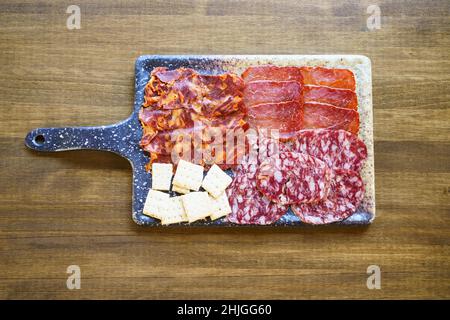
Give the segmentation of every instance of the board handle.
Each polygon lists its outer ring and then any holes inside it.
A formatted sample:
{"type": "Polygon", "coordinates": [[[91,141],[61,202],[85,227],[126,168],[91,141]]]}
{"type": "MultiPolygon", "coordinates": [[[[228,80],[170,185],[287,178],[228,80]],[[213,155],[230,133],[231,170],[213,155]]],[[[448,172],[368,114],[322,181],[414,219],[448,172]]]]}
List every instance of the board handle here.
{"type": "Polygon", "coordinates": [[[130,118],[122,122],[113,125],[93,127],[74,127],[52,128],[37,128],[29,132],[25,139],[25,145],[31,149],[38,151],[51,152],[55,152],[73,150],[98,150],[114,152],[128,158],[128,156],[138,144],[140,133],[136,132],[140,127],[133,123],[133,119],[130,118]]]}

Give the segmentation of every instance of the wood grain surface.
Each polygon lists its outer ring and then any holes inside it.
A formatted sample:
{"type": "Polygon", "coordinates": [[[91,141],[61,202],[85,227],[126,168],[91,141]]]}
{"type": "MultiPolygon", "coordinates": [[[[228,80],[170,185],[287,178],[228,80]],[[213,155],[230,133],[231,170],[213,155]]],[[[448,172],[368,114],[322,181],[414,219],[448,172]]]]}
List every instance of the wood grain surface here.
{"type": "Polygon", "coordinates": [[[37,299],[178,298],[277,299],[342,298],[351,299],[450,298],[450,4],[449,0],[403,1],[278,1],[264,0],[242,1],[166,1],[76,1],[81,9],[81,30],[67,30],[66,25],[68,1],[28,1],[8,0],[0,3],[0,287],[0,299],[37,299]],[[131,112],[134,92],[134,61],[141,54],[335,54],[364,54],[372,59],[373,81],[377,217],[372,226],[364,228],[349,227],[257,229],[184,228],[154,229],[137,227],[131,220],[131,170],[127,161],[113,154],[85,151],[45,154],[27,150],[22,141],[29,130],[36,127],[110,124],[123,119],[131,112]],[[381,8],[381,29],[369,31],[366,25],[368,5],[376,3],[381,8]],[[67,290],[66,267],[77,264],[81,269],[81,290],[67,290]],[[366,285],[368,265],[378,265],[381,269],[381,290],[369,290],[366,285]]]}

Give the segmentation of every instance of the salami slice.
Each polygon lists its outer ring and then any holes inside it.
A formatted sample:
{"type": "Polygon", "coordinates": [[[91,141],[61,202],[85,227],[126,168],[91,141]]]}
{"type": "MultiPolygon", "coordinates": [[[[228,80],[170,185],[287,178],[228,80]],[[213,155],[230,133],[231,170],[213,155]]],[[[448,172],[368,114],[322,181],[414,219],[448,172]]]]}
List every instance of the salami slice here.
{"type": "Polygon", "coordinates": [[[325,163],[317,158],[304,154],[292,152],[282,152],[269,158],[262,162],[257,171],[257,187],[267,198],[274,202],[285,205],[290,204],[318,202],[326,197],[328,190],[330,181],[331,171],[325,163]]]}
{"type": "Polygon", "coordinates": [[[303,113],[303,129],[316,129],[314,128],[332,129],[336,130],[341,129],[357,134],[359,131],[359,114],[357,111],[350,109],[336,107],[328,104],[318,103],[305,103],[303,113]]]}
{"type": "Polygon", "coordinates": [[[319,129],[317,130],[302,130],[297,136],[292,147],[294,151],[307,154],[322,160],[331,168],[336,169],[345,169],[359,171],[367,157],[367,148],[363,141],[353,134],[343,130],[335,130],[319,129]]]}
{"type": "Polygon", "coordinates": [[[320,202],[315,204],[300,204],[291,206],[294,213],[304,222],[310,224],[326,224],[344,220],[350,216],[356,211],[364,196],[364,185],[359,173],[351,170],[336,169],[333,173],[329,192],[326,200],[320,202]]]}
{"type": "Polygon", "coordinates": [[[336,88],[355,90],[355,78],[353,72],[347,69],[338,69],[319,67],[301,67],[300,69],[303,77],[304,85],[313,85],[326,86],[336,88]]]}
{"type": "Polygon", "coordinates": [[[260,135],[258,145],[259,149],[258,150],[258,159],[260,164],[268,158],[276,155],[283,152],[287,152],[291,151],[289,144],[280,141],[275,137],[271,137],[260,135]]]}
{"type": "Polygon", "coordinates": [[[240,158],[240,165],[235,168],[235,170],[241,170],[246,171],[251,170],[256,173],[257,168],[264,160],[281,152],[285,152],[292,151],[293,146],[293,142],[284,142],[280,141],[278,136],[270,130],[266,130],[261,130],[248,132],[246,136],[246,156],[240,158]]]}
{"type": "Polygon", "coordinates": [[[246,108],[248,108],[255,105],[269,103],[277,103],[291,101],[303,102],[302,91],[302,85],[296,81],[254,81],[256,82],[251,82],[245,85],[243,100],[246,108]]]}
{"type": "Polygon", "coordinates": [[[291,81],[289,80],[297,81],[301,83],[303,79],[300,69],[297,67],[288,66],[286,67],[282,67],[271,65],[261,65],[247,68],[242,74],[242,77],[246,83],[254,81],[263,80],[286,81],[291,81]]]}
{"type": "Polygon", "coordinates": [[[311,102],[315,102],[320,103],[329,104],[337,107],[351,109],[356,111],[358,107],[357,96],[355,92],[351,90],[345,89],[339,89],[327,87],[306,85],[303,89],[304,95],[304,99],[305,103],[311,102]]]}
{"type": "Polygon", "coordinates": [[[283,205],[277,204],[272,202],[261,194],[256,187],[256,165],[252,165],[237,169],[232,185],[226,190],[232,211],[227,217],[227,221],[238,224],[252,224],[265,225],[274,223],[286,213],[288,207],[283,205]]]}

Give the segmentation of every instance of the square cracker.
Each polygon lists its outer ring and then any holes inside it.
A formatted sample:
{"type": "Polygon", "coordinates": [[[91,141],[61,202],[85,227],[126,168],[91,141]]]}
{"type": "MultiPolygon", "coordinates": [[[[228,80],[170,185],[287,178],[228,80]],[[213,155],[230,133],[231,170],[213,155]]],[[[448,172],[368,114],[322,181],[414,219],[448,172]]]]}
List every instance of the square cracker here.
{"type": "Polygon", "coordinates": [[[181,196],[184,208],[189,222],[193,222],[197,220],[203,219],[209,216],[213,212],[213,208],[211,203],[210,198],[207,192],[192,192],[185,195],[181,196]]]}
{"type": "Polygon", "coordinates": [[[212,204],[213,210],[213,211],[210,216],[211,220],[215,220],[219,218],[223,217],[231,213],[232,212],[226,192],[223,192],[222,195],[221,195],[217,198],[210,197],[210,200],[212,204]]]}
{"type": "Polygon", "coordinates": [[[170,224],[183,222],[187,221],[187,217],[184,209],[182,201],[181,196],[176,196],[178,197],[172,197],[165,203],[164,212],[160,214],[161,218],[161,224],[165,225],[170,224]]]}
{"type": "Polygon", "coordinates": [[[181,194],[186,194],[190,192],[190,190],[186,188],[179,187],[175,185],[172,185],[172,191],[174,191],[181,194]]]}
{"type": "Polygon", "coordinates": [[[203,173],[204,169],[202,166],[198,165],[185,161],[181,159],[178,164],[176,172],[174,177],[173,184],[177,186],[182,188],[187,189],[198,191],[202,183],[203,177],[203,173]]]}
{"type": "Polygon", "coordinates": [[[232,182],[232,178],[225,173],[220,167],[214,164],[209,170],[205,178],[202,183],[202,187],[207,191],[215,198],[218,198],[232,182]]]}
{"type": "Polygon", "coordinates": [[[168,200],[170,198],[169,194],[163,192],[150,189],[147,196],[146,201],[144,205],[143,213],[148,216],[153,217],[159,219],[161,219],[161,215],[164,211],[165,204],[168,200]]]}
{"type": "Polygon", "coordinates": [[[170,190],[171,182],[173,174],[173,164],[169,163],[153,163],[152,166],[152,189],[157,190],[163,190],[167,191],[170,190]]]}

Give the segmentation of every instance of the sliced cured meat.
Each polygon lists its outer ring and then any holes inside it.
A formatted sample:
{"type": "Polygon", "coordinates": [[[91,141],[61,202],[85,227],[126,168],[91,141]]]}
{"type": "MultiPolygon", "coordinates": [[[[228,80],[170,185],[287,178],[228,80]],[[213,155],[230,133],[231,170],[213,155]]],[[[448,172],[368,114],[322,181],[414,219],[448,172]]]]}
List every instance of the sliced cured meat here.
{"type": "Polygon", "coordinates": [[[171,141],[171,133],[170,131],[168,132],[158,132],[154,138],[147,144],[143,147],[144,150],[151,153],[170,155],[172,149],[174,144],[175,143],[171,141]]]}
{"type": "Polygon", "coordinates": [[[291,101],[296,101],[301,103],[303,101],[302,92],[302,85],[296,81],[254,81],[246,84],[244,91],[244,104],[247,109],[254,105],[272,103],[277,103],[291,101]]]}
{"type": "Polygon", "coordinates": [[[345,130],[358,135],[359,129],[359,114],[357,111],[350,109],[336,107],[328,104],[318,103],[304,103],[303,120],[303,129],[318,129],[322,128],[326,129],[345,130]]]}
{"type": "Polygon", "coordinates": [[[231,73],[226,73],[219,75],[200,75],[198,76],[200,84],[199,84],[202,88],[202,99],[196,98],[198,102],[197,112],[207,116],[219,116],[229,114],[236,111],[243,110],[243,103],[242,99],[244,88],[244,83],[241,77],[231,73]]]}
{"type": "Polygon", "coordinates": [[[261,163],[267,159],[280,153],[285,152],[292,151],[289,145],[285,143],[280,141],[275,137],[269,137],[262,135],[259,137],[258,148],[258,163],[261,163]]]}
{"type": "Polygon", "coordinates": [[[172,159],[170,155],[160,155],[155,153],[151,153],[153,154],[150,154],[150,160],[145,166],[146,171],[151,171],[152,165],[154,162],[163,163],[172,163],[172,159]]]}
{"type": "Polygon", "coordinates": [[[306,130],[299,132],[293,144],[292,148],[297,152],[308,154],[324,161],[330,168],[337,169],[347,169],[359,172],[367,156],[367,148],[363,141],[355,135],[343,130],[332,130],[323,129],[319,130],[306,130]]]}
{"type": "Polygon", "coordinates": [[[192,114],[189,110],[181,108],[168,110],[158,109],[149,108],[143,108],[140,110],[139,117],[142,123],[149,127],[153,128],[157,130],[171,130],[189,127],[193,126],[192,114]]]}
{"type": "Polygon", "coordinates": [[[306,154],[291,152],[282,152],[263,161],[259,167],[257,173],[257,187],[267,198],[274,202],[285,205],[289,204],[318,202],[327,196],[330,180],[331,171],[324,162],[316,158],[306,154]]]}
{"type": "Polygon", "coordinates": [[[304,86],[303,93],[304,91],[304,102],[306,103],[313,102],[327,104],[342,108],[346,108],[350,109],[357,110],[358,106],[357,97],[355,92],[351,90],[345,89],[339,89],[327,87],[315,86],[309,86],[304,86]]]}
{"type": "Polygon", "coordinates": [[[244,168],[238,167],[233,182],[227,190],[227,193],[232,211],[227,217],[227,221],[238,224],[253,224],[264,225],[271,224],[278,221],[286,212],[289,207],[272,202],[261,194],[256,187],[256,166],[251,165],[244,168]]]}
{"type": "Polygon", "coordinates": [[[225,142],[229,133],[241,135],[248,129],[248,124],[245,119],[246,115],[243,103],[243,97],[244,82],[239,76],[229,73],[218,75],[201,75],[191,69],[181,68],[174,70],[160,67],[154,69],[145,88],[145,99],[139,114],[139,118],[143,127],[143,134],[140,144],[143,149],[150,153],[150,162],[162,159],[166,160],[170,157],[175,164],[180,157],[201,164],[208,166],[212,161],[216,161],[223,167],[233,166],[237,164],[237,159],[242,153],[238,147],[225,142]]]}
{"type": "Polygon", "coordinates": [[[270,130],[263,130],[255,131],[251,130],[246,132],[245,147],[246,152],[244,156],[239,159],[239,166],[236,167],[235,170],[251,171],[256,172],[257,168],[264,160],[281,152],[285,152],[292,151],[292,142],[287,143],[280,141],[278,135],[270,130]]]}
{"type": "Polygon", "coordinates": [[[198,118],[195,122],[195,126],[173,130],[158,131],[153,138],[150,139],[149,135],[144,135],[141,141],[141,145],[143,149],[153,155],[153,158],[158,158],[162,155],[171,156],[173,164],[177,164],[179,158],[207,166],[215,162],[223,168],[228,168],[238,165],[238,160],[245,152],[245,145],[239,145],[238,142],[245,139],[244,135],[248,125],[244,118],[244,113],[236,112],[220,118],[211,119],[205,118],[198,118]]]}
{"type": "Polygon", "coordinates": [[[145,89],[145,99],[143,107],[147,107],[151,106],[157,109],[179,109],[181,108],[191,110],[206,116],[219,116],[243,109],[242,95],[244,88],[244,81],[238,76],[231,73],[227,73],[219,75],[200,75],[191,69],[181,68],[174,70],[169,70],[166,68],[156,68],[151,72],[151,77],[145,89]]]}
{"type": "MultiPolygon", "coordinates": [[[[157,67],[152,71],[151,76],[155,76],[155,84],[152,88],[158,88],[158,85],[162,85],[165,83],[169,83],[173,82],[182,78],[186,78],[195,74],[196,73],[193,69],[185,68],[180,68],[172,70],[169,70],[165,67],[157,67]]],[[[160,91],[157,93],[161,93],[164,91],[160,91]]],[[[164,89],[165,90],[164,88],[159,87],[160,89],[164,89]]]]}
{"type": "Polygon", "coordinates": [[[304,222],[310,224],[326,224],[344,220],[350,216],[356,211],[364,196],[364,185],[359,173],[351,170],[346,170],[338,169],[333,172],[329,192],[326,200],[313,204],[300,204],[291,206],[294,213],[304,222]]]}
{"type": "Polygon", "coordinates": [[[280,138],[290,138],[295,132],[304,128],[303,121],[303,107],[299,102],[293,101],[288,102],[259,104],[248,108],[248,120],[250,127],[257,129],[261,129],[278,130],[280,138]]]}
{"type": "Polygon", "coordinates": [[[347,69],[336,69],[320,67],[301,67],[300,70],[303,77],[303,83],[306,85],[311,85],[326,86],[336,88],[347,89],[355,91],[355,78],[353,72],[347,69]]]}
{"type": "Polygon", "coordinates": [[[247,68],[242,74],[242,77],[245,83],[262,80],[283,81],[296,81],[302,83],[303,78],[300,69],[297,67],[293,67],[289,66],[285,67],[281,67],[272,65],[261,65],[247,68]]]}
{"type": "Polygon", "coordinates": [[[209,118],[201,116],[193,116],[194,124],[197,126],[201,125],[201,128],[220,128],[225,133],[227,132],[224,130],[230,130],[238,128],[242,128],[244,131],[247,129],[248,125],[245,119],[246,114],[243,112],[235,112],[230,114],[224,115],[220,117],[215,117],[209,118]]]}
{"type": "Polygon", "coordinates": [[[140,146],[143,148],[151,142],[156,136],[158,132],[157,130],[151,127],[148,127],[144,126],[143,130],[143,134],[140,142],[140,146]]]}
{"type": "MultiPolygon", "coordinates": [[[[150,78],[145,88],[144,93],[144,100],[143,107],[153,106],[158,103],[161,97],[162,96],[171,91],[176,82],[181,82],[186,79],[191,79],[195,73],[193,69],[181,68],[173,70],[169,70],[164,67],[158,67],[153,69],[151,73],[150,78]]],[[[174,94],[176,95],[172,95],[172,99],[177,99],[178,95],[174,94]]]]}

